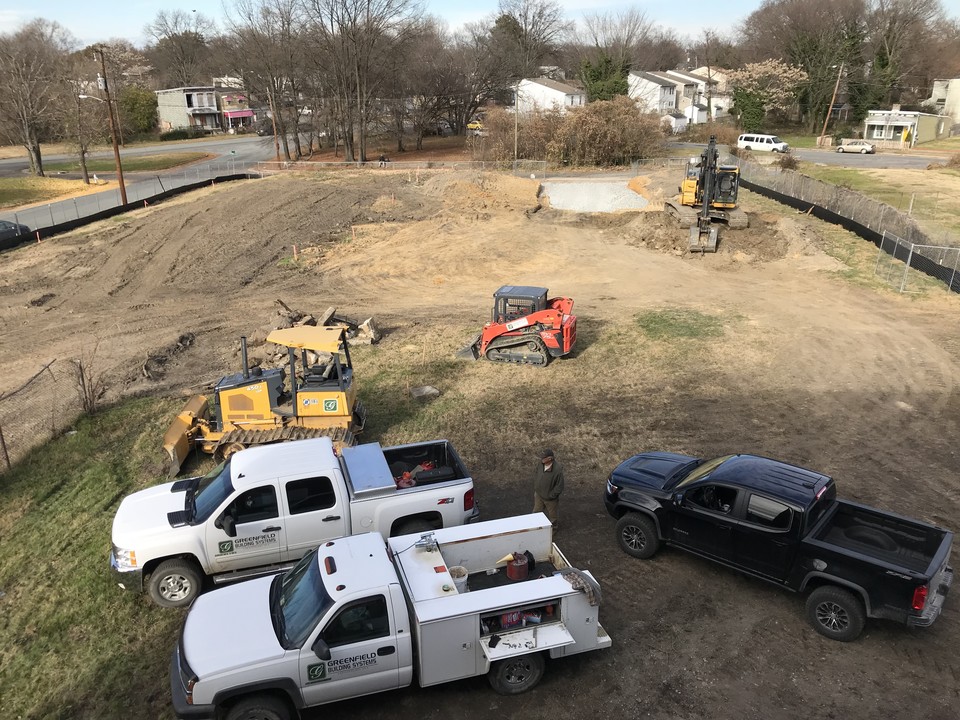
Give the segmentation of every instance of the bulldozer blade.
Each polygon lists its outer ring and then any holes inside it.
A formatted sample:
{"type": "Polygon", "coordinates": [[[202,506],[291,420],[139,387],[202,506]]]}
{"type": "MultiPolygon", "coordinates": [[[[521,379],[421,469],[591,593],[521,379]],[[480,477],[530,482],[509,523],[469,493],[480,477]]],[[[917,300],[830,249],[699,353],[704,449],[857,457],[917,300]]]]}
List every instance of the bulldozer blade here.
{"type": "Polygon", "coordinates": [[[456,357],[465,359],[478,360],[479,356],[478,348],[481,335],[478,333],[469,345],[461,349],[456,353],[456,357]]]}
{"type": "Polygon", "coordinates": [[[163,438],[163,447],[170,460],[169,475],[172,477],[178,474],[183,463],[188,456],[192,448],[192,439],[197,418],[202,416],[207,412],[208,402],[206,397],[198,395],[191,398],[180,413],[170,425],[163,438]]]}

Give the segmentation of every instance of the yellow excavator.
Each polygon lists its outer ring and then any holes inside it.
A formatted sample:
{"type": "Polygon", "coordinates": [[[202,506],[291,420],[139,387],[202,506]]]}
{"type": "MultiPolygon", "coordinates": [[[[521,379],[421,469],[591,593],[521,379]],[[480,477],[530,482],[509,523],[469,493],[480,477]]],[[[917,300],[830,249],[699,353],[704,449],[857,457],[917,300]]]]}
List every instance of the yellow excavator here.
{"type": "Polygon", "coordinates": [[[716,230],[711,221],[718,220],[726,222],[730,228],[746,228],[749,224],[748,216],[737,205],[740,168],[735,165],[721,165],[718,160],[719,156],[715,136],[711,136],[708,145],[699,158],[693,158],[687,163],[685,177],[679,188],[679,199],[665,201],[665,210],[678,219],[681,226],[691,228],[689,246],[691,252],[716,252],[718,239],[716,230]]]}
{"type": "Polygon", "coordinates": [[[211,398],[200,394],[192,397],[165,433],[163,446],[171,461],[170,474],[175,476],[192,449],[225,458],[247,446],[323,436],[331,437],[337,447],[352,446],[365,425],[366,411],[358,397],[344,326],[301,326],[271,331],[265,341],[288,348],[289,383],[284,368],[249,368],[246,338],[241,338],[242,371],[222,378],[215,384],[211,398]],[[330,358],[322,364],[310,364],[308,353],[330,358]]]}

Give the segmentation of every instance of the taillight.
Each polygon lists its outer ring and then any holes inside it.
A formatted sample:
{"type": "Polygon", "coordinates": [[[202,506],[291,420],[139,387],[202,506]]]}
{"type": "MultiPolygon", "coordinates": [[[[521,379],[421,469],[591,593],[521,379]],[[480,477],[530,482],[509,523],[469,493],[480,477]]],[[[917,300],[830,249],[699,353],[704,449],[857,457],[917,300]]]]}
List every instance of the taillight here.
{"type": "Polygon", "coordinates": [[[922,611],[924,608],[928,594],[928,587],[924,585],[916,587],[913,595],[912,604],[913,611],[922,611]]]}
{"type": "Polygon", "coordinates": [[[463,497],[463,510],[466,511],[473,510],[475,501],[474,498],[474,489],[471,489],[466,492],[463,497]]]}

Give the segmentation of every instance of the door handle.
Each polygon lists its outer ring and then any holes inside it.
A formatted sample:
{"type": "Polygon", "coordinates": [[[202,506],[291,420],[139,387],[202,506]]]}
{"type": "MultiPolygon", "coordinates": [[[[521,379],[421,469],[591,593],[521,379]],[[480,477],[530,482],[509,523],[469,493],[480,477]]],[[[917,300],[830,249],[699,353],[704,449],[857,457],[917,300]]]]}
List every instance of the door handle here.
{"type": "Polygon", "coordinates": [[[732,525],[721,525],[723,524],[716,526],[721,530],[728,531],[732,529],[732,525]]]}
{"type": "Polygon", "coordinates": [[[330,515],[330,516],[323,517],[322,522],[327,522],[331,521],[340,520],[342,516],[336,515],[330,515]]]}
{"type": "Polygon", "coordinates": [[[270,526],[272,527],[267,527],[262,529],[262,532],[278,532],[282,530],[282,527],[278,526],[270,526]]]}
{"type": "Polygon", "coordinates": [[[396,649],[394,646],[386,646],[384,647],[378,648],[377,653],[378,656],[382,656],[391,655],[395,653],[396,649]]]}

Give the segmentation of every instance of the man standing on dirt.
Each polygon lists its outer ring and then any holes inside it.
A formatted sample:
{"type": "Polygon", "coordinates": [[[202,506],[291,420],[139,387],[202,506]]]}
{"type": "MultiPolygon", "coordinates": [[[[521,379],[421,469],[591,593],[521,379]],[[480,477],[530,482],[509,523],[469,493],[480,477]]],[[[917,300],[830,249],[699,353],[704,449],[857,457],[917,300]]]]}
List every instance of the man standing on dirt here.
{"type": "Polygon", "coordinates": [[[559,523],[559,499],[564,487],[564,479],[561,464],[556,460],[552,449],[544,449],[539,456],[533,479],[534,493],[534,501],[533,512],[544,512],[553,525],[554,530],[558,529],[559,523]]]}

